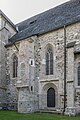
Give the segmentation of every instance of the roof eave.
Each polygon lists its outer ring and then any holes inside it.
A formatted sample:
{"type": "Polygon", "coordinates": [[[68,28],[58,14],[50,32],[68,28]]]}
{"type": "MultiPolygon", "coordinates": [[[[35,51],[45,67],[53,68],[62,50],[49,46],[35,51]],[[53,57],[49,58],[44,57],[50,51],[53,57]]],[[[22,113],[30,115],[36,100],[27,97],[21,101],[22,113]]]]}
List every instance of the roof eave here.
{"type": "Polygon", "coordinates": [[[62,25],[51,30],[49,30],[45,32],[45,31],[40,33],[32,34],[33,35],[23,37],[23,38],[18,39],[17,38],[15,42],[23,40],[32,36],[36,36],[34,35],[38,36],[51,32],[65,27],[63,26],[67,26],[66,27],[70,25],[74,24],[78,22],[80,22],[80,20],[76,20],[76,21],[66,24],[62,25]]]}

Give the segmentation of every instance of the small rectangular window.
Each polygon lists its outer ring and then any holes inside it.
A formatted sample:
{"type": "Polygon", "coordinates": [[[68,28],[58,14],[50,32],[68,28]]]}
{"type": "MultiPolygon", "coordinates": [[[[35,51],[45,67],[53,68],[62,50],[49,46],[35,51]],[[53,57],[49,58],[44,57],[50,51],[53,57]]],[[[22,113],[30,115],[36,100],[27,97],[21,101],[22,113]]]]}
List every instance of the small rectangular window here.
{"type": "Polygon", "coordinates": [[[31,65],[33,65],[33,60],[31,60],[31,65]]]}
{"type": "Polygon", "coordinates": [[[34,59],[30,59],[29,61],[29,65],[34,66],[32,67],[36,66],[34,64],[34,59]]]}
{"type": "Polygon", "coordinates": [[[31,91],[33,91],[33,86],[31,86],[31,91]]]}

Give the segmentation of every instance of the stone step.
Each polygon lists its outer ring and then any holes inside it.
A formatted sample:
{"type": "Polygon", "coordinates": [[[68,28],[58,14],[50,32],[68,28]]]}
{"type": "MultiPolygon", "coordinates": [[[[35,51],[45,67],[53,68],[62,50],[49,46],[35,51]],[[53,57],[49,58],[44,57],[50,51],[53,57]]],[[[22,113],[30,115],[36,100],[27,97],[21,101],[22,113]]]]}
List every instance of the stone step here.
{"type": "Polygon", "coordinates": [[[51,110],[53,109],[41,109],[37,112],[46,113],[53,113],[58,114],[62,114],[62,111],[60,111],[55,109],[51,110]]]}

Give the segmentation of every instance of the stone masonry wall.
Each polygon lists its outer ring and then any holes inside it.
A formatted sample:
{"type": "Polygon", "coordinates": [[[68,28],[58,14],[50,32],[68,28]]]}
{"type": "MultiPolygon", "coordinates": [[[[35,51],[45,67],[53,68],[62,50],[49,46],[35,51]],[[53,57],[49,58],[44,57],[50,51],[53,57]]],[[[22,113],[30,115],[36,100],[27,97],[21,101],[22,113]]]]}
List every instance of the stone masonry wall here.
{"type": "Polygon", "coordinates": [[[39,41],[41,46],[40,53],[41,59],[40,72],[39,76],[40,74],[39,83],[40,81],[39,86],[39,93],[40,99],[43,99],[43,101],[44,102],[39,104],[41,105],[38,107],[43,108],[45,108],[43,107],[47,108],[47,104],[46,103],[46,107],[43,103],[45,103],[45,98],[44,100],[42,96],[43,96],[43,90],[46,84],[47,85],[49,86],[47,90],[46,88],[46,93],[47,91],[51,86],[51,83],[54,87],[52,88],[55,88],[56,100],[56,108],[60,107],[61,109],[63,106],[63,101],[61,102],[63,94],[63,82],[64,66],[64,54],[63,39],[64,32],[63,29],[59,29],[59,30],[45,34],[39,37],[39,41]],[[53,65],[54,63],[53,67],[54,65],[53,75],[46,75],[45,69],[46,69],[45,63],[46,59],[45,58],[46,50],[49,45],[53,48],[53,61],[54,61],[53,65]]]}
{"type": "MultiPolygon", "coordinates": [[[[62,109],[64,101],[63,97],[64,89],[64,29],[63,28],[38,36],[34,36],[26,39],[17,43],[16,44],[17,48],[18,46],[19,52],[14,45],[7,47],[7,50],[4,46],[4,44],[8,42],[8,40],[9,36],[14,34],[16,33],[12,30],[11,34],[6,28],[1,31],[0,32],[2,32],[0,36],[0,85],[1,83],[0,90],[0,103],[7,103],[8,110],[9,109],[17,109],[17,104],[18,106],[18,111],[24,113],[31,112],[35,111],[39,109],[43,109],[47,108],[47,99],[46,95],[47,91],[51,86],[55,89],[56,99],[56,104],[55,108],[57,109],[58,108],[62,109]],[[46,61],[45,56],[46,50],[49,45],[52,46],[53,50],[54,70],[54,74],[52,75],[46,75],[45,72],[45,67],[46,69],[45,62],[46,61]],[[14,54],[16,54],[18,58],[18,77],[13,79],[12,75],[13,71],[12,70],[12,59],[14,54]],[[1,99],[4,97],[4,100],[1,99]]],[[[77,59],[75,59],[76,53],[77,51],[79,55],[78,59],[80,56],[79,50],[80,46],[80,23],[76,23],[66,27],[66,37],[67,43],[70,43],[76,41],[75,45],[68,48],[67,49],[67,59],[66,57],[67,63],[67,90],[67,107],[74,107],[78,105],[79,107],[79,97],[80,96],[76,94],[80,91],[80,89],[79,85],[77,88],[77,83],[76,72],[74,72],[76,67],[75,67],[77,59]],[[76,96],[79,96],[76,98],[77,100],[75,101],[75,96],[76,96]]],[[[10,26],[7,26],[8,24],[5,26],[9,29],[10,26]]],[[[4,21],[1,22],[4,24],[4,21]]]]}
{"type": "MultiPolygon", "coordinates": [[[[41,59],[41,62],[39,76],[40,78],[39,79],[40,83],[39,81],[39,91],[40,97],[43,93],[43,88],[45,84],[49,84],[50,83],[54,84],[57,88],[58,90],[58,98],[57,96],[58,100],[57,107],[62,108],[63,106],[64,98],[63,100],[64,85],[63,87],[64,81],[64,32],[63,28],[52,32],[50,32],[46,34],[39,36],[39,41],[40,47],[41,47],[39,51],[41,59]],[[45,75],[45,57],[46,49],[48,45],[51,45],[53,49],[54,57],[54,74],[49,76],[45,75]],[[56,81],[57,79],[58,81],[58,85],[57,87],[56,81]]],[[[74,105],[74,92],[76,85],[74,81],[76,80],[74,79],[76,74],[74,72],[74,49],[76,48],[67,48],[67,59],[66,57],[67,63],[67,81],[70,81],[68,82],[67,83],[67,106],[69,106],[73,107],[74,105]]],[[[78,42],[80,38],[80,23],[76,23],[66,27],[66,37],[67,43],[70,43],[75,41],[78,42]]],[[[44,106],[43,103],[45,103],[45,99],[44,99],[42,105],[41,104],[40,102],[40,108],[44,106]]]]}
{"type": "MultiPolygon", "coordinates": [[[[19,98],[18,105],[18,111],[24,113],[35,111],[37,108],[38,110],[38,104],[40,109],[44,109],[47,108],[47,101],[46,96],[47,90],[51,87],[53,87],[55,89],[56,99],[56,109],[62,109],[64,104],[64,100],[63,96],[64,90],[64,30],[63,28],[52,32],[47,33],[43,35],[38,36],[34,36],[19,42],[19,43],[16,44],[19,50],[20,51],[16,51],[15,45],[9,48],[7,48],[7,51],[8,69],[9,67],[8,72],[10,73],[9,78],[10,76],[10,82],[7,88],[8,88],[7,91],[8,94],[8,90],[12,96],[12,94],[15,95],[10,98],[10,95],[8,95],[8,99],[10,99],[14,97],[17,102],[17,97],[19,98]],[[53,49],[54,61],[54,74],[52,75],[45,75],[45,53],[48,46],[49,45],[51,45],[53,49]],[[17,79],[12,79],[11,76],[12,73],[10,72],[12,71],[11,66],[11,55],[15,53],[18,57],[19,64],[18,69],[18,75],[19,75],[17,79]],[[13,87],[14,90],[12,90],[11,84],[12,85],[16,87],[13,87]],[[17,90],[18,90],[17,94],[16,91],[17,90]],[[43,97],[44,95],[45,97],[45,98],[43,97]],[[38,97],[39,94],[39,99],[38,97]],[[14,85],[13,83],[14,81],[14,85]]],[[[66,57],[67,63],[67,87],[67,107],[74,107],[75,105],[75,93],[76,85],[75,78],[76,74],[74,73],[74,69],[75,57],[74,52],[79,49],[77,49],[76,45],[68,48],[67,49],[67,59],[66,57]]],[[[80,36],[79,38],[80,28],[80,23],[77,23],[66,27],[66,36],[67,44],[76,41],[77,44],[78,43],[80,36]]]]}
{"type": "Polygon", "coordinates": [[[34,46],[35,42],[34,41],[35,37],[27,39],[25,41],[21,41],[20,43],[19,52],[19,70],[18,68],[19,72],[19,77],[17,83],[17,87],[19,92],[18,103],[18,111],[22,113],[27,113],[32,112],[38,110],[38,81],[36,81],[37,79],[36,80],[37,76],[36,69],[35,54],[35,46],[34,48],[35,44],[34,46]]]}
{"type": "MultiPolygon", "coordinates": [[[[7,108],[11,110],[12,109],[13,110],[17,110],[18,108],[17,109],[18,103],[18,91],[16,87],[17,82],[18,78],[18,77],[13,78],[13,57],[15,54],[18,58],[18,52],[15,46],[12,46],[7,48],[6,59],[7,59],[6,62],[6,84],[7,88],[6,92],[7,102],[7,108]]],[[[17,46],[19,47],[18,44],[17,46]]]]}
{"type": "Polygon", "coordinates": [[[0,16],[0,109],[3,109],[1,108],[6,109],[7,102],[6,98],[7,100],[6,92],[7,88],[6,81],[6,51],[7,53],[5,46],[6,43],[7,45],[8,41],[9,37],[10,37],[16,33],[12,27],[10,25],[4,18],[5,17],[0,16]]]}

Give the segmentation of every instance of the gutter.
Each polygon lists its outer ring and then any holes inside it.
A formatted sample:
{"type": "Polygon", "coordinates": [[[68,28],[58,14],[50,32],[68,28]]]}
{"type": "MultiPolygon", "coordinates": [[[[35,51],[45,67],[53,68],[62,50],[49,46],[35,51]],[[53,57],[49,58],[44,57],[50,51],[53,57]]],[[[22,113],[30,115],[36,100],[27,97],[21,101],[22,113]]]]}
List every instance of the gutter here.
{"type": "Polygon", "coordinates": [[[6,44],[5,47],[6,48],[10,46],[14,45],[18,52],[19,50],[15,43],[8,43],[10,44],[6,44]]]}

